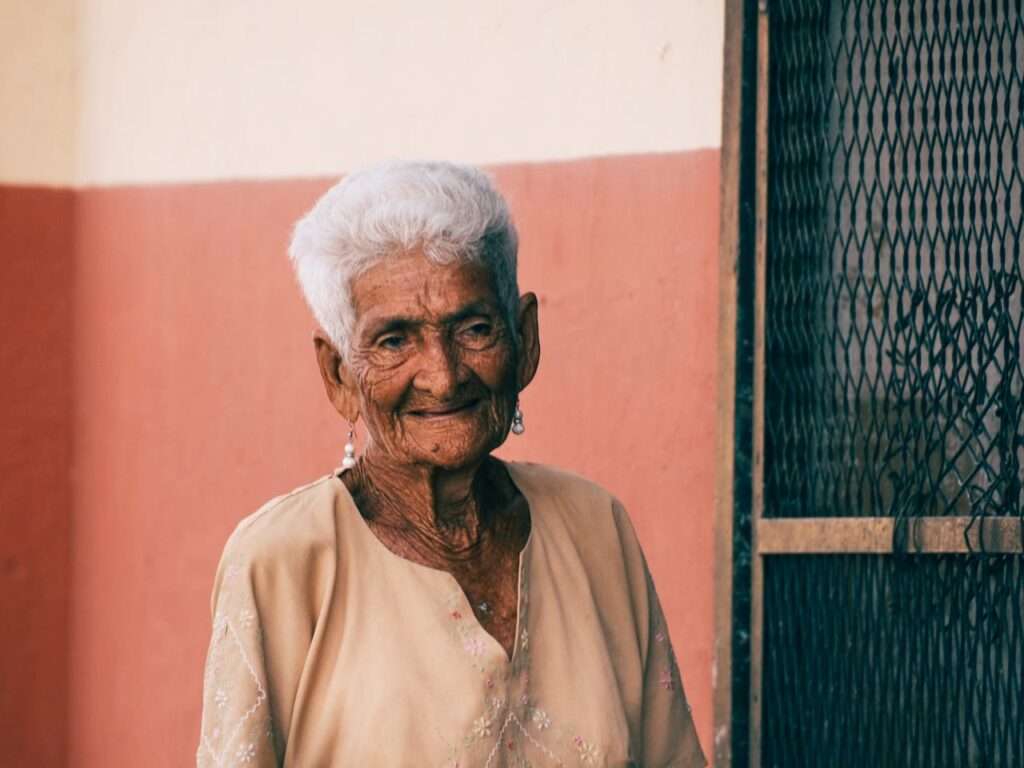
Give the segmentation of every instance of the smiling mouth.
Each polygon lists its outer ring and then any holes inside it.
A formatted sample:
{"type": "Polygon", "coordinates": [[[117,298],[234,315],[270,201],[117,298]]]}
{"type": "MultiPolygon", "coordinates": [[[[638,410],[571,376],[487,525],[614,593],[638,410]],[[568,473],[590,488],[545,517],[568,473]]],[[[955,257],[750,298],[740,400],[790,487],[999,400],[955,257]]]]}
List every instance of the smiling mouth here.
{"type": "Polygon", "coordinates": [[[457,415],[473,409],[480,402],[478,398],[455,405],[428,409],[411,410],[409,414],[421,418],[442,418],[457,415]]]}

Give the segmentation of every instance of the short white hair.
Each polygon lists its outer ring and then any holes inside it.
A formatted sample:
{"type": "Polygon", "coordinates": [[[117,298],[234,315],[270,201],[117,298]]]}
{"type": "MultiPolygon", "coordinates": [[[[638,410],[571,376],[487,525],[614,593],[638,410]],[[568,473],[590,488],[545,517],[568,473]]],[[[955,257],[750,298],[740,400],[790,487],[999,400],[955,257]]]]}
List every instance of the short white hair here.
{"type": "Polygon", "coordinates": [[[418,251],[437,264],[477,263],[489,268],[504,317],[514,338],[518,303],[517,266],[517,234],[506,203],[487,175],[475,167],[439,162],[403,162],[382,165],[352,173],[328,190],[296,225],[288,252],[308,306],[340,354],[347,357],[356,319],[351,294],[354,278],[381,261],[418,251]]]}

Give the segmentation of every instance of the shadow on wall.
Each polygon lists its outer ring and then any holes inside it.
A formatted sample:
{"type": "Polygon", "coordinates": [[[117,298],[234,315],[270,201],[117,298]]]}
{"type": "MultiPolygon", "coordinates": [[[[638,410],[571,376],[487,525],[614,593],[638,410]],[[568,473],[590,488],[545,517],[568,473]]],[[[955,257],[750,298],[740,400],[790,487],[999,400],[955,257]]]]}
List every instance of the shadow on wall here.
{"type": "Polygon", "coordinates": [[[0,349],[0,537],[0,614],[7,618],[0,639],[0,736],[4,765],[52,768],[65,765],[68,643],[68,549],[71,500],[69,464],[71,444],[72,400],[71,349],[74,211],[74,194],[70,191],[0,185],[0,325],[4,330],[0,349]]]}

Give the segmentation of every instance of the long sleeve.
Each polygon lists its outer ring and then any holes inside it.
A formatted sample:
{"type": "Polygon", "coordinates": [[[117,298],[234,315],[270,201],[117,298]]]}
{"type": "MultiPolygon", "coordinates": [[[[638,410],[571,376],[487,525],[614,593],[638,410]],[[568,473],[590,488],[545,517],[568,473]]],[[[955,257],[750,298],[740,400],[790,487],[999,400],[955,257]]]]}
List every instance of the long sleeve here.
{"type": "Polygon", "coordinates": [[[202,723],[196,768],[218,768],[230,766],[245,766],[249,768],[278,768],[281,764],[276,750],[263,647],[263,637],[249,568],[232,559],[227,550],[218,570],[213,597],[213,630],[205,667],[202,723]]]}
{"type": "Polygon", "coordinates": [[[644,693],[643,712],[644,766],[651,768],[700,768],[707,764],[699,743],[665,621],[649,572],[647,578],[649,592],[650,622],[647,656],[644,673],[644,693]]]}
{"type": "Polygon", "coordinates": [[[701,768],[707,764],[701,749],[686,697],[665,619],[649,569],[632,525],[620,502],[614,499],[612,505],[626,569],[625,578],[633,595],[635,630],[642,658],[642,721],[639,731],[641,765],[645,768],[701,768]]]}
{"type": "Polygon", "coordinates": [[[327,604],[333,579],[335,556],[334,506],[320,496],[303,490],[330,491],[324,483],[317,483],[273,500],[241,522],[227,542],[217,573],[212,598],[213,630],[205,667],[202,725],[197,758],[197,768],[281,768],[288,760],[297,693],[321,612],[327,604]]]}

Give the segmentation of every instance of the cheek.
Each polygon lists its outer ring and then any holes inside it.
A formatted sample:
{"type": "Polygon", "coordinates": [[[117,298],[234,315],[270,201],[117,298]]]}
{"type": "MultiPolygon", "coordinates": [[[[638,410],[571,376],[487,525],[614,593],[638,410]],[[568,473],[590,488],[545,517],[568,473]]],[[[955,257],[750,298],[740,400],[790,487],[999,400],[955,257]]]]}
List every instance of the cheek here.
{"type": "Polygon", "coordinates": [[[387,419],[388,414],[393,411],[402,398],[406,388],[398,370],[367,369],[359,378],[359,385],[363,403],[364,417],[368,421],[376,423],[387,419]]]}
{"type": "Polygon", "coordinates": [[[492,435],[507,429],[511,421],[516,395],[514,358],[508,349],[481,353],[471,366],[476,376],[491,394],[485,431],[492,435]]]}
{"type": "Polygon", "coordinates": [[[473,353],[465,358],[466,364],[489,389],[497,393],[514,387],[515,375],[515,368],[513,355],[507,347],[501,345],[489,350],[473,353]]]}

